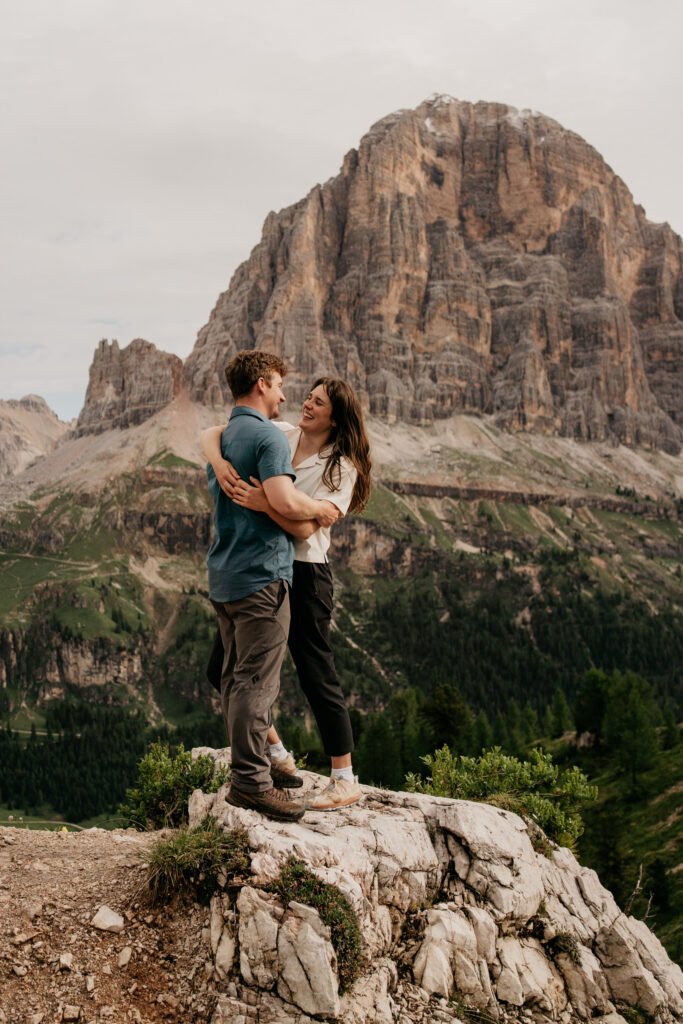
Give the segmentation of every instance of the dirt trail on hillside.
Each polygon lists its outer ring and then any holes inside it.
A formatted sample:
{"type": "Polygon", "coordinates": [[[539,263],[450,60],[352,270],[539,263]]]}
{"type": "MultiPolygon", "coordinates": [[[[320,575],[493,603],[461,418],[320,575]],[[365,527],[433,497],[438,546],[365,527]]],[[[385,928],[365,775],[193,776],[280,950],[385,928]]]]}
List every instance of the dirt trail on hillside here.
{"type": "Polygon", "coordinates": [[[47,1024],[64,1021],[154,1024],[165,1020],[208,1021],[215,1002],[211,978],[210,951],[206,942],[209,908],[177,901],[161,908],[152,908],[144,895],[145,868],[143,858],[160,834],[139,834],[130,830],[59,832],[0,827],[0,1023],[47,1024]],[[120,916],[122,931],[101,931],[91,922],[103,905],[120,916]]]}

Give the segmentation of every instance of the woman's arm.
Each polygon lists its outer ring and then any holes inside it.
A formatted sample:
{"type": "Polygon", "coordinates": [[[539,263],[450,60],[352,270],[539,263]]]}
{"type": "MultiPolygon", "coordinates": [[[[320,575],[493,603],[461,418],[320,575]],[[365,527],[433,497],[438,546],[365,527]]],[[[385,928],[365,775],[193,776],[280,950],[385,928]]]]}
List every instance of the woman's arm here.
{"type": "Polygon", "coordinates": [[[232,490],[232,498],[235,503],[250,510],[265,512],[274,522],[291,535],[299,539],[307,539],[321,526],[316,519],[293,520],[286,517],[277,512],[270,503],[260,482],[256,478],[251,477],[251,485],[240,479],[232,490]]]}
{"type": "Polygon", "coordinates": [[[221,442],[223,427],[217,426],[205,429],[201,432],[200,437],[202,451],[207,460],[211,464],[220,487],[229,497],[233,496],[233,488],[240,478],[231,463],[222,457],[221,442]]]}

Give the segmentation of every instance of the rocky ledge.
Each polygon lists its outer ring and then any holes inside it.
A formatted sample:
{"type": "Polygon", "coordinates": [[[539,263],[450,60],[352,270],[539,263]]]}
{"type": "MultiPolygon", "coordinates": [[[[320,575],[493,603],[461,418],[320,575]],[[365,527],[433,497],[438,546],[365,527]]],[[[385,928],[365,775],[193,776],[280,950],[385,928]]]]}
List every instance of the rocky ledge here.
{"type": "MultiPolygon", "coordinates": [[[[239,888],[227,888],[212,900],[210,943],[220,994],[212,1023],[254,1020],[270,1024],[304,1024],[315,1019],[408,1024],[477,1016],[486,1020],[569,1021],[596,1018],[607,1024],[622,1024],[635,1018],[666,1022],[683,1019],[683,973],[643,922],[624,915],[592,870],[582,867],[568,849],[554,848],[549,856],[541,852],[537,830],[512,813],[484,804],[366,788],[363,803],[335,813],[307,812],[300,824],[281,824],[226,804],[226,789],[211,795],[196,790],[190,801],[190,825],[195,826],[209,813],[227,829],[246,829],[251,849],[251,879],[239,888]],[[358,919],[363,941],[364,971],[349,991],[340,996],[337,956],[328,931],[314,908],[293,902],[286,907],[267,888],[290,856],[304,862],[319,879],[344,893],[358,919]]],[[[312,773],[303,772],[305,794],[327,781],[312,773]]],[[[228,752],[210,752],[220,759],[228,752]]]]}

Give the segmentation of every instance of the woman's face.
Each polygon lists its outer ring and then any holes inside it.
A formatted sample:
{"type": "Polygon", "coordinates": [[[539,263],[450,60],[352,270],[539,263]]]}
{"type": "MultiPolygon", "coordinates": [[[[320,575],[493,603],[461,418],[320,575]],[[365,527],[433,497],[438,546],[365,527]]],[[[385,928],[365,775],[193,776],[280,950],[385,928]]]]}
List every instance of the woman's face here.
{"type": "Polygon", "coordinates": [[[335,424],[332,418],[332,404],[322,384],[318,384],[310,393],[308,397],[303,403],[301,420],[298,425],[303,431],[309,431],[313,433],[330,433],[335,424]]]}

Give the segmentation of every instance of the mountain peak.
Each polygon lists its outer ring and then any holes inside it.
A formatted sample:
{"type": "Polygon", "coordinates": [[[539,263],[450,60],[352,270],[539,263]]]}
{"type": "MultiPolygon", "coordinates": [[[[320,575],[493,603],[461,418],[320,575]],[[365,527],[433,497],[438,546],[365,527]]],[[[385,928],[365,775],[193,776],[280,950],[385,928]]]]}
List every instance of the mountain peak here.
{"type": "Polygon", "coordinates": [[[302,396],[312,377],[322,372],[349,378],[373,414],[424,424],[459,412],[491,414],[503,429],[554,433],[584,440],[614,440],[678,451],[681,439],[683,340],[683,250],[681,240],[667,226],[650,224],[626,187],[589,144],[540,112],[481,101],[474,104],[436,93],[414,110],[399,110],[378,121],[345,160],[341,173],[294,206],[268,217],[261,240],[219,300],[184,367],[191,398],[216,406],[229,401],[221,370],[238,349],[261,347],[279,352],[292,367],[287,386],[293,402],[302,396]]]}

